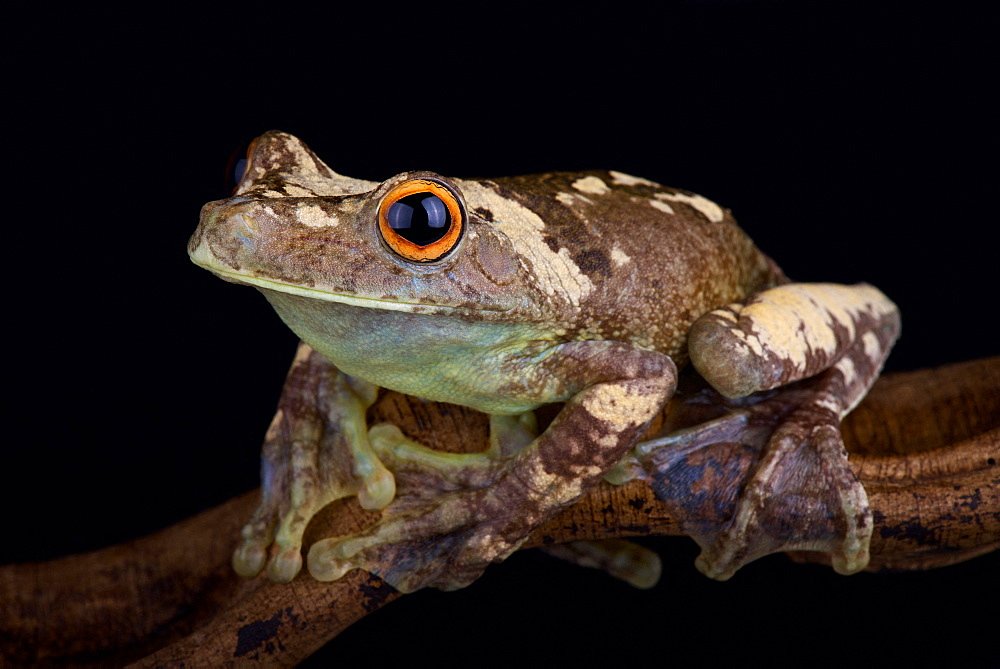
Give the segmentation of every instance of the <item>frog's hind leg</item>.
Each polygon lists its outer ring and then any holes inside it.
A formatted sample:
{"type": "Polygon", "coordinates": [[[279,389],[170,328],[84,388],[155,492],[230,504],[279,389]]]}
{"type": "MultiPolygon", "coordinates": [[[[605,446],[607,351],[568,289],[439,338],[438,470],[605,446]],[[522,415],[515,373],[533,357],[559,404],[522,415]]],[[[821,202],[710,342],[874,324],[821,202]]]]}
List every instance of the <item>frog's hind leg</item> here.
{"type": "Polygon", "coordinates": [[[233,567],[241,576],[252,577],[266,566],[271,580],[288,582],[302,569],[301,549],[303,534],[311,518],[329,502],[356,494],[363,508],[379,509],[388,505],[395,496],[395,479],[369,445],[365,413],[377,396],[377,387],[345,375],[305,344],[301,344],[287,378],[278,409],[266,435],[262,456],[262,501],[242,531],[243,541],[233,554],[233,567]]]}
{"type": "MultiPolygon", "coordinates": [[[[690,431],[683,437],[688,449],[721,444],[736,439],[758,451],[745,474],[727,525],[710,529],[695,521],[692,508],[679,508],[681,517],[687,516],[686,529],[704,549],[696,564],[704,574],[726,580],[742,565],[765,554],[787,550],[818,550],[830,553],[835,570],[850,574],[866,567],[873,516],[863,487],[851,471],[839,429],[841,420],[863,397],[875,379],[899,332],[899,316],[894,304],[869,285],[849,286],[790,284],[764,292],[743,305],[734,305],[708,314],[693,326],[689,346],[694,367],[724,396],[737,397],[806,379],[794,385],[747,399],[743,410],[713,423],[731,429],[735,418],[746,426],[740,433],[713,434],[713,428],[690,431]]],[[[663,473],[686,468],[675,452],[673,463],[660,462],[661,481],[671,478],[663,473]]],[[[725,467],[716,462],[714,476],[725,467]]],[[[679,506],[690,503],[672,499],[679,506]]]]}

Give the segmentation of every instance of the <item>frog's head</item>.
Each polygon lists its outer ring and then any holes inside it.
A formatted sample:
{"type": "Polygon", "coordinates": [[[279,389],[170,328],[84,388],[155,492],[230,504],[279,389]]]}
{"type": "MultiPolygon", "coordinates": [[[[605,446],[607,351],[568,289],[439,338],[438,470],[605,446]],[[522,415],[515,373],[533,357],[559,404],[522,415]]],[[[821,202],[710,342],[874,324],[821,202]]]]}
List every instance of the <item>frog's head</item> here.
{"type": "Polygon", "coordinates": [[[504,320],[532,310],[529,296],[537,290],[507,237],[466,202],[460,183],[429,172],[405,172],[380,184],[337,175],[294,136],[272,131],[256,139],[248,153],[246,169],[233,197],[204,205],[199,226],[188,244],[192,261],[227,280],[271,290],[331,302],[404,312],[473,314],[488,320],[504,320]]]}

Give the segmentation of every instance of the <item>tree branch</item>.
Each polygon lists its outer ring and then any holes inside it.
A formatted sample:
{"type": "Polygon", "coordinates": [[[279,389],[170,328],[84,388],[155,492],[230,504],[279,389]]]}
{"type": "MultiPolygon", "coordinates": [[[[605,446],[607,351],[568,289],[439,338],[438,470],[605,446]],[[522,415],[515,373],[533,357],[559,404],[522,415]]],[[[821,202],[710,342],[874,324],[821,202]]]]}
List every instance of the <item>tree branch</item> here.
{"type": "MultiPolygon", "coordinates": [[[[139,661],[144,666],[196,663],[210,665],[258,658],[285,665],[299,662],[361,617],[400,595],[377,578],[356,570],[337,583],[318,583],[306,575],[285,586],[259,578],[243,582],[232,573],[228,562],[241,527],[255,506],[258,492],[246,494],[148,537],[95,552],[41,563],[0,567],[0,656],[13,664],[56,662],[99,664],[139,661]]],[[[871,549],[873,569],[925,569],[961,561],[997,549],[1000,540],[1000,357],[883,377],[842,426],[853,469],[865,485],[877,520],[871,549]]],[[[648,485],[634,482],[621,486],[603,485],[536,531],[526,548],[540,543],[645,535],[677,535],[681,530],[648,485]]],[[[462,407],[431,405],[388,392],[373,409],[373,419],[394,422],[416,440],[443,450],[474,450],[486,441],[485,417],[462,407]]],[[[321,537],[349,533],[376,521],[379,515],[363,511],[352,499],[332,504],[311,524],[306,543],[321,537]]],[[[671,430],[699,417],[680,399],[670,407],[671,430]]],[[[817,560],[823,556],[799,553],[797,559],[817,560]]]]}

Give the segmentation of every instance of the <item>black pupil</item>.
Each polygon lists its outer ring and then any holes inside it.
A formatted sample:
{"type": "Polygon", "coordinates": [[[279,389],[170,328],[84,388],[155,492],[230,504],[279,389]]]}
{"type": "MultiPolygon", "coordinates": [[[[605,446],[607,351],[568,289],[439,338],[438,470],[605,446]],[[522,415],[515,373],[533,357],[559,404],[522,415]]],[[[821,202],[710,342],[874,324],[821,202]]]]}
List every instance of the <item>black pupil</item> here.
{"type": "Polygon", "coordinates": [[[450,213],[444,202],[434,194],[425,192],[408,195],[393,203],[388,209],[387,218],[390,227],[406,240],[419,246],[425,246],[437,241],[446,235],[451,225],[450,213]]]}

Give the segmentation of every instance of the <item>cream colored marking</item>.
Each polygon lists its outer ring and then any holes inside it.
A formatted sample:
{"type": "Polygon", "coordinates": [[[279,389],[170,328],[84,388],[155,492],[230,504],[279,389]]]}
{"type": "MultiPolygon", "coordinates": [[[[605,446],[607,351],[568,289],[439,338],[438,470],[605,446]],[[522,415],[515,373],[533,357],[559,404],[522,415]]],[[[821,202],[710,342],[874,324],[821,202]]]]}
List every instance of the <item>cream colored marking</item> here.
{"type": "Polygon", "coordinates": [[[283,143],[284,147],[292,153],[294,165],[298,168],[294,171],[304,174],[311,174],[320,175],[317,170],[316,161],[307,151],[303,143],[299,139],[283,133],[282,137],[286,139],[283,143]]]}
{"type": "Polygon", "coordinates": [[[877,337],[874,333],[869,331],[864,334],[862,338],[863,348],[865,355],[870,359],[875,360],[881,356],[881,346],[877,337]]]}
{"type": "Polygon", "coordinates": [[[459,181],[459,185],[471,206],[484,206],[493,213],[499,229],[507,236],[519,258],[527,264],[535,279],[535,284],[543,290],[545,294],[558,300],[564,300],[576,308],[594,289],[594,285],[586,274],[582,273],[565,248],[560,249],[558,253],[552,251],[543,240],[542,232],[546,224],[537,214],[518,203],[501,196],[491,189],[471,181],[459,181]]]}
{"type": "Polygon", "coordinates": [[[659,186],[659,184],[640,177],[636,177],[631,175],[615,171],[610,171],[609,173],[612,178],[613,183],[628,186],[634,185],[659,186]]]}
{"type": "Polygon", "coordinates": [[[297,366],[305,363],[308,359],[313,351],[313,349],[304,343],[300,343],[296,350],[293,360],[293,366],[297,366]]]}
{"type": "MultiPolygon", "coordinates": [[[[281,155],[279,151],[279,144],[272,145],[272,152],[267,157],[265,162],[273,166],[274,165],[280,164],[281,155]]],[[[282,134],[284,141],[283,143],[288,144],[288,140],[294,140],[294,144],[299,145],[300,141],[290,135],[282,134]]]]}
{"type": "Polygon", "coordinates": [[[271,190],[266,190],[261,193],[261,197],[270,198],[281,198],[286,197],[284,194],[277,191],[271,190]]]}
{"type": "Polygon", "coordinates": [[[575,181],[572,186],[579,191],[591,194],[600,195],[604,194],[610,191],[609,187],[600,178],[593,176],[587,176],[575,181]]]}
{"type": "Polygon", "coordinates": [[[273,219],[281,220],[281,215],[278,214],[272,207],[268,206],[262,206],[261,209],[265,214],[273,219]]]}
{"type": "Polygon", "coordinates": [[[618,439],[615,433],[606,433],[602,434],[598,433],[590,433],[590,441],[591,441],[603,449],[609,449],[613,448],[617,445],[618,439]]]}
{"type": "Polygon", "coordinates": [[[623,251],[616,242],[613,246],[611,253],[611,259],[616,266],[621,266],[630,262],[632,258],[623,251]]]}
{"type": "Polygon", "coordinates": [[[831,356],[838,351],[838,342],[833,328],[834,322],[846,329],[848,342],[856,338],[854,318],[863,312],[877,316],[891,312],[895,307],[882,293],[868,285],[846,286],[835,284],[790,284],[771,289],[756,296],[739,313],[740,323],[747,323],[754,334],[750,336],[735,328],[730,330],[735,337],[744,341],[756,351],[755,340],[766,350],[781,358],[785,358],[798,369],[805,369],[807,352],[820,350],[831,356]]]}
{"type": "Polygon", "coordinates": [[[286,194],[290,197],[314,197],[315,195],[313,191],[292,183],[288,183],[285,187],[286,194]]]}
{"type": "Polygon", "coordinates": [[[720,309],[712,312],[711,313],[712,316],[721,320],[733,323],[737,323],[737,316],[727,309],[720,309]]]}
{"type": "MultiPolygon", "coordinates": [[[[579,466],[571,466],[571,468],[578,477],[594,477],[599,476],[602,472],[601,468],[594,465],[583,465],[579,466]]],[[[617,442],[613,438],[612,441],[617,442]]]]}
{"type": "Polygon", "coordinates": [[[652,207],[665,213],[671,214],[675,214],[674,209],[668,204],[659,200],[652,199],[648,201],[652,207]]]}
{"type": "MultiPolygon", "coordinates": [[[[279,438],[280,433],[284,416],[283,409],[279,408],[273,417],[267,431],[265,439],[270,441],[279,438]]],[[[296,360],[298,356],[296,355],[296,360]]]]}
{"type": "Polygon", "coordinates": [[[660,400],[655,394],[645,394],[634,392],[629,386],[607,383],[594,386],[584,396],[580,405],[595,418],[609,423],[613,429],[620,432],[629,427],[650,420],[660,409],[660,400]]]}
{"type": "Polygon", "coordinates": [[[582,481],[578,478],[570,479],[547,472],[540,462],[534,461],[528,473],[528,479],[527,484],[531,490],[541,495],[547,500],[553,501],[558,503],[568,501],[582,494],[582,481]]]}
{"type": "MultiPolygon", "coordinates": [[[[750,326],[763,348],[779,357],[788,359],[796,369],[804,369],[806,365],[806,355],[809,350],[822,350],[831,356],[836,350],[837,340],[827,318],[828,314],[814,300],[811,291],[802,289],[802,284],[793,284],[766,291],[759,295],[741,311],[740,320],[749,319],[750,326]]],[[[848,336],[853,339],[853,329],[848,336]]]]}
{"type": "Polygon", "coordinates": [[[318,205],[299,206],[296,210],[296,217],[299,222],[310,227],[332,227],[338,225],[340,221],[335,215],[329,215],[318,205]]]}
{"type": "Polygon", "coordinates": [[[728,330],[736,339],[750,349],[753,354],[759,357],[764,355],[765,351],[762,343],[758,337],[754,336],[748,335],[738,328],[734,326],[728,330]]]}
{"type": "Polygon", "coordinates": [[[700,212],[713,222],[721,222],[724,217],[724,213],[721,207],[710,200],[699,195],[688,195],[679,193],[675,194],[665,193],[658,193],[654,196],[659,199],[664,200],[686,203],[700,212]]]}
{"type": "Polygon", "coordinates": [[[825,408],[838,415],[842,415],[843,407],[840,402],[836,401],[834,398],[827,396],[823,396],[816,400],[816,405],[825,408]]]}
{"type": "Polygon", "coordinates": [[[857,379],[857,372],[853,362],[849,357],[845,357],[837,362],[836,366],[841,372],[843,374],[845,383],[849,386],[854,384],[857,379]]]}
{"type": "Polygon", "coordinates": [[[566,192],[561,192],[556,195],[557,201],[569,207],[575,207],[581,202],[590,203],[590,200],[584,196],[566,192]]]}
{"type": "Polygon", "coordinates": [[[753,355],[758,357],[761,355],[759,342],[752,339],[737,339],[735,348],[730,350],[734,353],[742,360],[753,355]]]}

